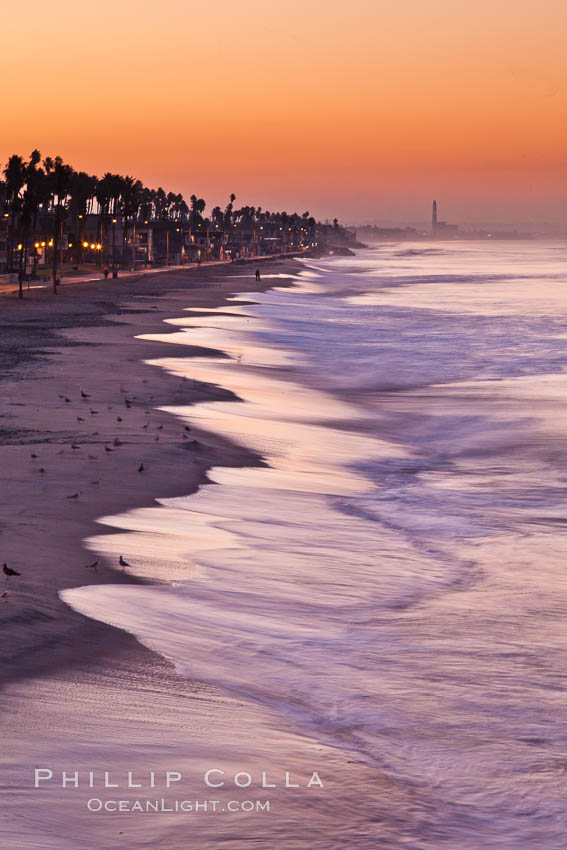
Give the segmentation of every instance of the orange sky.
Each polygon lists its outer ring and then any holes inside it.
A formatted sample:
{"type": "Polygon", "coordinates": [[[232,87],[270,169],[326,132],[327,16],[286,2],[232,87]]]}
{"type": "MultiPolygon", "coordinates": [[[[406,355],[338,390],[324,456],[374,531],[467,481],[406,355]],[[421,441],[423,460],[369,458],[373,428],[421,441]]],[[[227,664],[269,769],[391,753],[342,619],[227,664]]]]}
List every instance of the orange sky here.
{"type": "Polygon", "coordinates": [[[234,190],[240,203],[259,203],[265,208],[295,208],[351,220],[427,218],[432,197],[440,200],[443,215],[454,220],[567,218],[567,2],[563,0],[339,0],[213,0],[162,0],[146,8],[137,0],[99,0],[95,3],[26,1],[25,10],[12,0],[2,11],[4,34],[0,161],[15,151],[27,154],[36,145],[45,154],[59,154],[78,168],[97,173],[109,170],[133,174],[149,185],[202,195],[214,206],[234,190]]]}

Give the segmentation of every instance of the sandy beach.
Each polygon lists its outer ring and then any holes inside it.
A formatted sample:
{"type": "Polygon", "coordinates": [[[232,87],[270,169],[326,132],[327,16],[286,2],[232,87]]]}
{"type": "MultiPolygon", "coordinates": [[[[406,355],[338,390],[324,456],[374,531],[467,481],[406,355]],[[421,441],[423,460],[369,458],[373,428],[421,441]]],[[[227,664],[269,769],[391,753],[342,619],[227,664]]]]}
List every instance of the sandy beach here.
{"type": "MultiPolygon", "coordinates": [[[[180,380],[145,365],[143,360],[170,353],[169,347],[134,338],[138,335],[163,330],[163,319],[175,316],[189,304],[200,308],[218,306],[233,289],[235,269],[213,268],[196,271],[166,273],[110,283],[103,281],[62,287],[55,303],[50,291],[37,291],[20,303],[14,296],[2,298],[2,441],[2,560],[22,575],[3,582],[9,598],[0,608],[0,615],[12,638],[1,659],[2,676],[11,679],[90,652],[99,655],[124,638],[74,615],[57,597],[61,589],[91,582],[137,581],[117,564],[101,562],[96,569],[84,568],[91,561],[80,542],[92,533],[98,516],[153,503],[154,497],[191,493],[222,454],[223,465],[251,463],[255,460],[246,451],[213,438],[185,430],[182,424],[156,408],[170,404],[191,404],[198,400],[228,397],[224,389],[180,380]],[[37,652],[47,644],[50,652],[37,652]]],[[[257,286],[251,269],[245,287],[251,291],[257,286]]],[[[270,274],[284,267],[279,263],[269,263],[270,274]]]]}
{"type": "MultiPolygon", "coordinates": [[[[22,302],[11,296],[2,300],[2,360],[4,368],[2,424],[2,560],[22,574],[3,581],[7,595],[0,609],[6,640],[2,656],[7,801],[1,830],[10,848],[216,847],[308,847],[350,846],[354,835],[387,837],[387,800],[404,795],[363,763],[352,763],[343,752],[296,733],[272,710],[224,695],[211,686],[177,676],[172,665],[139,644],[131,635],[77,614],[61,601],[58,591],[90,583],[143,582],[128,550],[122,555],[133,566],[122,569],[115,558],[100,557],[97,568],[86,568],[93,556],[81,543],[100,530],[96,518],[154,504],[155,497],[186,495],[199,487],[211,465],[240,466],[262,463],[260,458],[227,440],[183,425],[177,418],[156,408],[232,397],[223,387],[178,378],[143,362],[171,354],[171,346],[137,338],[141,334],[164,333],[163,319],[179,316],[183,309],[217,307],[230,293],[263,288],[278,277],[255,283],[252,268],[245,266],[166,273],[145,278],[62,287],[54,306],[52,294],[39,291],[22,302]],[[181,796],[181,789],[148,788],[147,775],[154,770],[158,787],[169,769],[183,774],[183,797],[194,801],[280,801],[275,813],[247,812],[143,815],[89,812],[86,802],[99,792],[88,787],[62,789],[60,780],[38,790],[33,787],[35,767],[54,771],[137,772],[145,777],[139,798],[181,796]],[[202,780],[207,769],[222,767],[228,777],[247,769],[254,777],[254,788],[211,788],[202,780]],[[312,770],[325,777],[325,789],[304,790],[312,770]],[[319,795],[318,817],[310,815],[310,793],[319,795]],[[368,804],[372,805],[374,826],[368,831],[368,804]],[[269,789],[258,787],[266,770],[269,789]],[[286,780],[300,789],[283,789],[286,780]]],[[[266,263],[262,270],[274,276],[294,269],[292,261],[266,263]]],[[[183,569],[170,551],[169,576],[183,569]]]]}

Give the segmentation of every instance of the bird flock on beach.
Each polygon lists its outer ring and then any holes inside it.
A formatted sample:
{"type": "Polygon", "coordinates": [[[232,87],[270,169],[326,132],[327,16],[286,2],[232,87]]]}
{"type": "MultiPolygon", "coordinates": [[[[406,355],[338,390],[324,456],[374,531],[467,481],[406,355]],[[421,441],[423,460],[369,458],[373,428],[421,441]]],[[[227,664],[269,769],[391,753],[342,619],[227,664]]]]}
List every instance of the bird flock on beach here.
{"type": "MultiPolygon", "coordinates": [[[[22,573],[3,562],[3,573],[7,583],[22,577],[22,573]]],[[[112,442],[112,446],[104,445],[105,454],[110,454],[123,445],[122,439],[115,437],[112,442]]],[[[128,398],[125,389],[121,388],[125,409],[131,409],[137,397],[128,398]]],[[[121,554],[118,559],[118,564],[123,572],[132,565],[121,554]]],[[[97,558],[83,567],[98,571],[101,559],[97,558]]],[[[64,497],[70,501],[79,501],[82,491],[78,490],[64,497]]],[[[91,398],[91,393],[80,387],[80,398],[84,402],[91,398]]],[[[6,589],[0,594],[0,598],[5,602],[9,602],[11,597],[10,591],[6,589]]],[[[65,394],[60,393],[59,398],[63,400],[65,404],[72,404],[72,398],[65,394]]],[[[140,461],[136,472],[141,473],[146,471],[145,461],[140,461]]],[[[191,429],[187,424],[182,433],[182,438],[186,440],[191,429]]],[[[99,411],[89,404],[89,412],[91,416],[99,415],[99,411]]],[[[37,452],[30,452],[31,461],[36,461],[41,458],[37,452]]],[[[71,443],[70,448],[74,451],[81,451],[81,446],[76,443],[71,443]]],[[[99,460],[96,455],[88,453],[87,458],[91,461],[99,460]]],[[[86,422],[85,416],[76,415],[76,422],[86,422]]],[[[101,478],[90,481],[91,485],[96,486],[100,484],[101,478]]],[[[198,440],[192,440],[190,445],[196,448],[200,446],[198,440]]],[[[123,416],[117,415],[115,420],[119,423],[123,423],[123,416]]],[[[38,468],[39,474],[45,474],[46,470],[43,466],[38,468]]],[[[148,430],[149,422],[141,426],[143,430],[148,430]]],[[[163,424],[159,424],[155,430],[163,431],[163,424]]],[[[154,440],[159,442],[159,434],[154,434],[154,440]]],[[[93,432],[92,436],[96,436],[99,432],[93,432]]],[[[151,413],[147,409],[146,414],[151,413]]],[[[108,409],[113,410],[109,405],[108,409]]]]}

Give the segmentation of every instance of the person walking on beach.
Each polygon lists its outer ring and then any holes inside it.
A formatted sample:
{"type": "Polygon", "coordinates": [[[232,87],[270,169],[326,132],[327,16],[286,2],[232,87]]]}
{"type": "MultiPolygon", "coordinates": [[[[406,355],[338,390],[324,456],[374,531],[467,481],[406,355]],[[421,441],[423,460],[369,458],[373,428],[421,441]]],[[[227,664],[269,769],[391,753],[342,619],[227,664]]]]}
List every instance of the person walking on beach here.
{"type": "Polygon", "coordinates": [[[260,281],[261,277],[260,270],[258,269],[256,269],[255,275],[256,281],[260,281]]]}
{"type": "Polygon", "coordinates": [[[105,280],[107,279],[109,274],[109,270],[107,266],[105,266],[103,270],[103,272],[105,280]]]}

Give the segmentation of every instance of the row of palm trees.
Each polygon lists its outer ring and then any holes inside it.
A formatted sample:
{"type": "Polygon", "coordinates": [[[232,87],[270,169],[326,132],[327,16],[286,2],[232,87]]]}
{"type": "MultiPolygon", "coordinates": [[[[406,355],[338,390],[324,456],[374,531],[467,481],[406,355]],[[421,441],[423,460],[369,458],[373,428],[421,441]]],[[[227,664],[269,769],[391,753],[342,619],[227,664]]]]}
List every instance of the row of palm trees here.
{"type": "Polygon", "coordinates": [[[281,230],[301,227],[313,235],[316,223],[307,211],[303,214],[265,211],[260,207],[245,206],[239,209],[234,206],[236,196],[231,194],[226,207],[214,206],[209,219],[204,216],[206,201],[192,194],[189,205],[181,194],[167,193],[163,188],[151,189],[132,177],[108,172],[101,178],[76,170],[60,158],[42,157],[37,149],[26,159],[17,154],[11,155],[3,172],[4,180],[0,180],[0,202],[6,229],[6,265],[9,272],[19,271],[21,295],[24,270],[31,265],[33,277],[37,274],[38,244],[48,244],[52,249],[52,268],[53,292],[57,292],[64,234],[64,227],[74,249],[73,262],[81,263],[87,219],[96,215],[100,244],[104,241],[110,222],[120,222],[122,237],[122,259],[128,255],[129,236],[137,221],[158,221],[185,228],[210,227],[223,230],[271,226],[281,230]]]}

